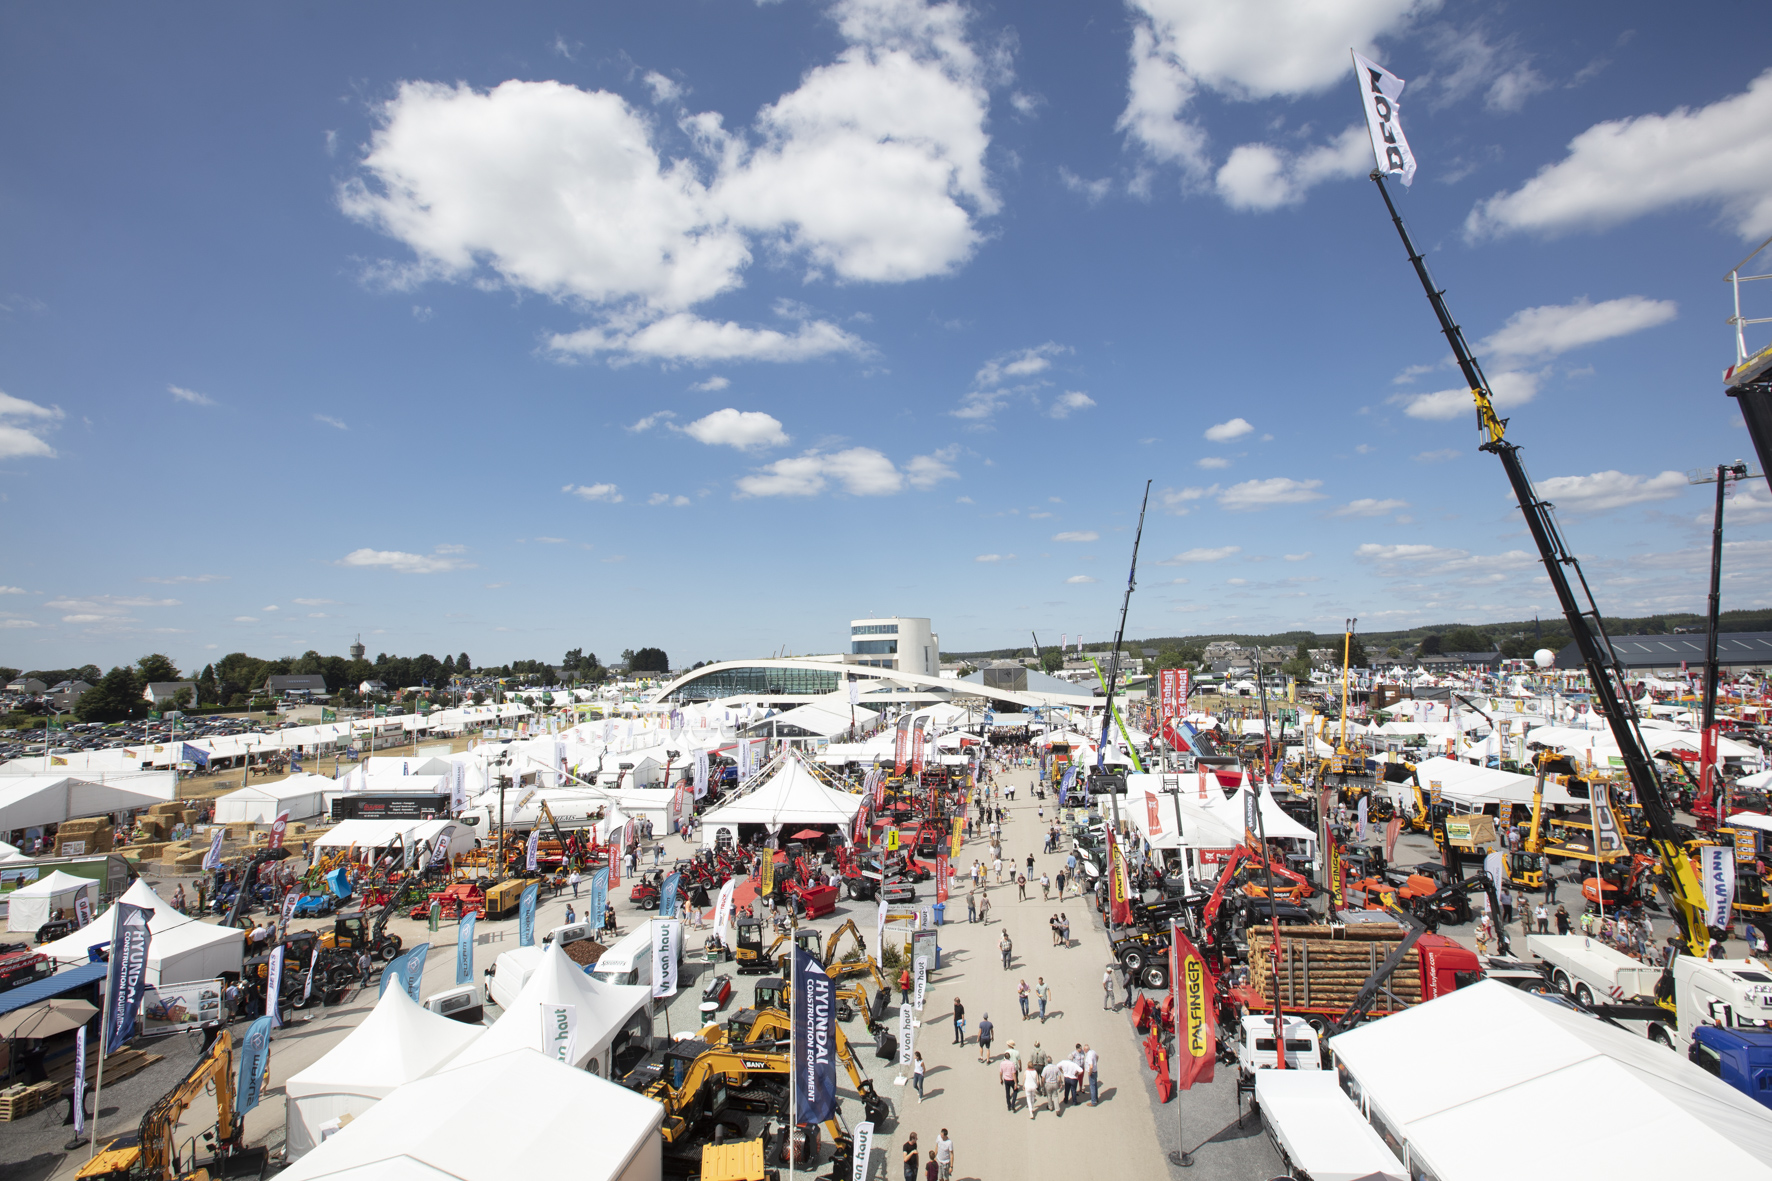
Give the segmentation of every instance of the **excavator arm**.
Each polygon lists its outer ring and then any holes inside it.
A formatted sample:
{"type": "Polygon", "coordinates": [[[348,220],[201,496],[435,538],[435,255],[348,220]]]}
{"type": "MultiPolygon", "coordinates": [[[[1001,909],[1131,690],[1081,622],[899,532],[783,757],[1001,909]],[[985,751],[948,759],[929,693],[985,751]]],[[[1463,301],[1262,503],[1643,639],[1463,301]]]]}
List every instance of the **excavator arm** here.
{"type": "Polygon", "coordinates": [[[859,951],[865,956],[867,949],[866,941],[853,919],[848,919],[828,937],[822,954],[821,965],[828,970],[837,963],[837,954],[841,939],[846,934],[853,936],[859,951]]]}
{"type": "Polygon", "coordinates": [[[283,860],[291,854],[287,848],[282,847],[255,854],[249,861],[242,874],[242,880],[233,902],[221,925],[228,927],[239,927],[250,902],[260,869],[269,862],[283,860]]]}
{"type": "Polygon", "coordinates": [[[218,1148],[231,1144],[240,1130],[232,1106],[233,1047],[230,1033],[223,1028],[208,1051],[178,1084],[150,1106],[139,1126],[135,1144],[124,1147],[107,1146],[78,1171],[76,1178],[106,1178],[125,1175],[139,1175],[151,1178],[174,1177],[177,1173],[177,1128],[184,1113],[207,1092],[213,1090],[217,1109],[216,1138],[218,1148]]]}
{"type": "MultiPolygon", "coordinates": [[[[876,1121],[890,1111],[890,1103],[879,1096],[873,1084],[864,1071],[840,1025],[832,1024],[835,1032],[834,1047],[838,1060],[844,1067],[856,1092],[862,1099],[869,1121],[876,1121]]],[[[790,1014],[781,1010],[771,1008],[758,1011],[756,1018],[745,1032],[745,1044],[749,1045],[764,1041],[777,1044],[793,1036],[790,1014]]]]}

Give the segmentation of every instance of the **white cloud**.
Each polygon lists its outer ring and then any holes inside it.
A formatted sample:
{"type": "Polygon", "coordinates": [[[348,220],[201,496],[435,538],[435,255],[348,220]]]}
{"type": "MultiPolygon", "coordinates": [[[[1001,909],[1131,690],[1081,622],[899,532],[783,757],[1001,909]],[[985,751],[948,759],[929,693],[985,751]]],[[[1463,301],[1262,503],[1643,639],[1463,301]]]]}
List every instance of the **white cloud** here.
{"type": "Polygon", "coordinates": [[[708,377],[705,381],[692,384],[688,389],[698,392],[717,392],[728,388],[731,384],[729,378],[719,375],[708,377]]]}
{"type": "Polygon", "coordinates": [[[659,104],[675,102],[683,96],[684,88],[676,81],[656,71],[648,71],[642,80],[651,91],[654,104],[659,104]]]}
{"type": "Polygon", "coordinates": [[[1448,448],[1425,451],[1418,453],[1411,458],[1417,462],[1428,463],[1443,462],[1456,459],[1461,456],[1461,452],[1448,448]]]}
{"type": "Polygon", "coordinates": [[[0,586],[0,595],[22,595],[27,593],[23,588],[11,586],[0,586]]]}
{"type": "Polygon", "coordinates": [[[1262,212],[1300,203],[1310,189],[1326,181],[1368,175],[1373,163],[1370,139],[1364,126],[1352,125],[1329,142],[1297,153],[1268,143],[1243,144],[1233,150],[1213,180],[1219,196],[1234,209],[1262,212]]]}
{"type": "Polygon", "coordinates": [[[1674,498],[1686,490],[1689,481],[1682,473],[1668,470],[1654,476],[1629,475],[1613,469],[1584,476],[1561,476],[1538,480],[1538,492],[1561,512],[1575,514],[1600,512],[1646,502],[1674,498]]]}
{"type": "Polygon", "coordinates": [[[1581,230],[1600,230],[1660,211],[1697,205],[1715,207],[1743,240],[1772,234],[1772,69],[1760,74],[1744,92],[1695,109],[1682,106],[1665,115],[1651,114],[1598,123],[1572,139],[1564,160],[1547,165],[1516,191],[1499,193],[1477,204],[1465,222],[1468,238],[1525,231],[1549,235],[1581,230]]]}
{"type": "Polygon", "coordinates": [[[974,561],[978,563],[995,563],[1011,559],[1015,555],[1002,555],[994,553],[976,555],[974,561]]]}
{"type": "Polygon", "coordinates": [[[434,552],[441,554],[458,554],[467,552],[467,548],[464,544],[441,544],[434,547],[434,552]]]}
{"type": "Polygon", "coordinates": [[[1290,562],[1296,562],[1308,560],[1315,555],[1309,551],[1296,554],[1286,554],[1282,556],[1284,560],[1290,562]]]}
{"type": "Polygon", "coordinates": [[[623,498],[616,485],[608,483],[599,483],[590,485],[579,485],[567,484],[561,490],[588,502],[619,503],[623,498]]]}
{"type": "Polygon", "coordinates": [[[214,400],[203,394],[190,389],[169,384],[166,390],[178,401],[189,404],[212,407],[218,404],[214,400]]]}
{"type": "Polygon", "coordinates": [[[359,548],[346,555],[335,564],[355,568],[383,568],[406,574],[428,574],[475,568],[474,564],[451,555],[422,555],[399,551],[381,551],[368,548],[359,548]]]}
{"type": "Polygon", "coordinates": [[[59,407],[47,407],[0,391],[0,460],[27,457],[56,458],[57,452],[42,438],[42,433],[65,417],[59,407]]]}
{"type": "Polygon", "coordinates": [[[1050,341],[1043,344],[1002,354],[987,361],[974,376],[973,389],[964,395],[959,406],[949,413],[956,417],[977,420],[988,418],[1004,405],[1011,396],[1036,390],[1048,383],[1040,376],[1050,370],[1054,358],[1073,352],[1069,346],[1050,341]]]}
{"type": "Polygon", "coordinates": [[[1566,305],[1549,305],[1524,309],[1511,315],[1501,328],[1478,345],[1479,351],[1511,357],[1549,357],[1598,342],[1619,337],[1671,321],[1679,314],[1675,301],[1655,300],[1640,296],[1629,296],[1593,304],[1585,297],[1566,305]]]}
{"type": "Polygon", "coordinates": [[[348,430],[347,424],[338,418],[321,414],[314,414],[314,420],[323,424],[331,426],[342,431],[348,430]]]}
{"type": "Polygon", "coordinates": [[[1206,456],[1196,460],[1196,467],[1207,470],[1221,470],[1229,467],[1231,462],[1228,458],[1217,456],[1206,456]]]}
{"type": "Polygon", "coordinates": [[[1173,515],[1186,515],[1190,510],[1190,503],[1215,494],[1218,490],[1217,484],[1207,488],[1195,487],[1187,487],[1179,489],[1165,488],[1159,493],[1165,511],[1173,515]]]}
{"type": "MultiPolygon", "coordinates": [[[[1475,404],[1469,389],[1458,388],[1419,395],[1399,395],[1390,400],[1403,402],[1406,415],[1419,419],[1446,420],[1469,414],[1474,420],[1475,404]]],[[[1521,370],[1508,370],[1489,376],[1492,403],[1499,412],[1528,403],[1536,397],[1543,374],[1521,370]]]]}
{"type": "Polygon", "coordinates": [[[261,611],[267,613],[273,613],[281,610],[280,606],[273,604],[261,608],[261,611]]]}
{"type": "Polygon", "coordinates": [[[646,431],[662,422],[667,424],[676,417],[674,412],[665,409],[643,417],[627,428],[631,432],[637,433],[646,431]]]}
{"type": "Polygon", "coordinates": [[[1093,407],[1098,404],[1091,396],[1082,391],[1067,391],[1055,400],[1049,411],[1050,418],[1063,419],[1069,417],[1073,412],[1093,407]]]}
{"type": "Polygon", "coordinates": [[[1282,477],[1243,481],[1226,489],[1217,497],[1220,506],[1231,511],[1250,511],[1278,505],[1303,503],[1323,498],[1324,494],[1315,490],[1323,484],[1321,480],[1298,480],[1282,477]]]}
{"type": "Polygon", "coordinates": [[[205,583],[228,580],[229,576],[205,574],[201,575],[181,575],[162,577],[143,576],[140,581],[157,584],[171,585],[189,583],[205,583]]]}
{"type": "Polygon", "coordinates": [[[1347,0],[1332,4],[1309,0],[1263,0],[1246,3],[1224,3],[1220,0],[1128,0],[1134,19],[1127,103],[1117,123],[1131,143],[1157,162],[1178,165],[1191,179],[1203,179],[1209,167],[1205,132],[1188,110],[1201,89],[1235,101],[1301,96],[1347,81],[1351,68],[1346,52],[1350,46],[1376,58],[1375,39],[1402,30],[1416,13],[1434,7],[1433,0],[1347,0]]]}
{"type": "Polygon", "coordinates": [[[728,446],[742,450],[783,446],[790,440],[779,421],[767,413],[724,408],[711,413],[680,429],[703,444],[728,446]]]}
{"type": "Polygon", "coordinates": [[[1217,562],[1242,552],[1240,546],[1231,545],[1219,547],[1196,547],[1177,554],[1168,559],[1160,560],[1157,564],[1166,565],[1173,565],[1200,562],[1217,562]]]}
{"type": "Polygon", "coordinates": [[[1440,109],[1484,91],[1484,107],[1497,113],[1516,113],[1532,95],[1549,89],[1551,84],[1532,67],[1530,57],[1519,52],[1512,37],[1493,43],[1479,26],[1459,30],[1440,25],[1426,37],[1437,58],[1449,71],[1423,77],[1417,84],[1429,88],[1431,109],[1440,109]]]}
{"type": "Polygon", "coordinates": [[[1239,416],[1225,422],[1211,426],[1203,433],[1206,439],[1213,442],[1225,442],[1247,435],[1255,429],[1248,421],[1239,416]]]}
{"type": "Polygon", "coordinates": [[[609,353],[618,364],[649,360],[700,363],[747,361],[794,362],[840,353],[863,355],[871,350],[860,338],[827,321],[805,321],[790,333],[707,319],[679,311],[632,330],[617,326],[594,327],[549,337],[549,348],[559,353],[588,357],[609,353]]]}
{"type": "Polygon", "coordinates": [[[1403,562],[1447,561],[1468,557],[1468,551],[1441,547],[1425,544],[1387,544],[1367,543],[1356,548],[1355,556],[1362,559],[1386,563],[1403,562]]]}
{"type": "Polygon", "coordinates": [[[654,493],[649,496],[647,503],[653,506],[661,506],[682,507],[690,505],[691,501],[687,496],[664,493],[654,493]]]}
{"type": "MultiPolygon", "coordinates": [[[[987,173],[989,85],[999,79],[1001,57],[982,57],[967,38],[968,11],[957,4],[926,5],[915,0],[841,0],[829,11],[845,44],[832,61],[807,71],[797,87],[758,111],[753,127],[730,132],[716,112],[680,113],[676,125],[694,143],[694,156],[670,159],[660,151],[664,132],[621,96],[555,82],[507,81],[488,91],[408,80],[384,106],[358,172],[338,193],[343,211],[411,248],[414,261],[380,267],[380,277],[397,285],[478,278],[594,306],[601,323],[557,339],[557,349],[640,360],[791,360],[857,348],[857,341],[827,324],[808,325],[791,338],[689,320],[650,336],[647,327],[739,286],[758,249],[844,281],[902,282],[951,272],[968,260],[983,237],[978,222],[1000,207],[987,173]]],[[[653,74],[645,80],[655,99],[680,98],[680,84],[653,74]]]]}
{"type": "Polygon", "coordinates": [[[1408,507],[1408,502],[1397,499],[1360,498],[1352,501],[1331,511],[1329,515],[1333,517],[1373,517],[1384,516],[1408,507]]]}
{"type": "Polygon", "coordinates": [[[1066,584],[1087,584],[1099,582],[1097,578],[1087,575],[1074,575],[1066,579],[1066,584]]]}
{"type": "Polygon", "coordinates": [[[1053,535],[1052,540],[1061,542],[1076,543],[1085,543],[1099,540],[1099,533],[1095,531],[1065,531],[1053,535]]]}
{"type": "Polygon", "coordinates": [[[1068,191],[1081,194],[1091,206],[1097,204],[1111,192],[1113,184],[1112,178],[1106,177],[1090,180],[1082,177],[1061,166],[1059,170],[1060,181],[1068,191]]]}
{"type": "Polygon", "coordinates": [[[234,622],[248,623],[260,621],[257,617],[241,615],[232,618],[234,622]]]}
{"type": "Polygon", "coordinates": [[[296,598],[292,600],[299,605],[306,606],[315,606],[338,605],[338,601],[322,598],[296,598]]]}
{"type": "Polygon", "coordinates": [[[739,497],[815,496],[835,484],[849,494],[859,496],[880,496],[896,494],[908,486],[922,490],[957,475],[948,464],[958,452],[955,448],[942,449],[929,455],[913,457],[901,470],[882,453],[871,448],[857,447],[833,453],[809,452],[804,455],[778,460],[737,481],[739,497]]]}

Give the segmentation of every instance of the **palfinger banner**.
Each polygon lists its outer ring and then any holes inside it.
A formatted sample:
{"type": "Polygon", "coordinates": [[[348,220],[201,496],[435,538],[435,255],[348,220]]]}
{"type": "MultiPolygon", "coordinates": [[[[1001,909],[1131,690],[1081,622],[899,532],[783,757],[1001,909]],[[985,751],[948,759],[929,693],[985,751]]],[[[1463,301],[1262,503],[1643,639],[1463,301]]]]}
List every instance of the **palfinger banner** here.
{"type": "Polygon", "coordinates": [[[1177,1016],[1177,1040],[1178,1090],[1188,1090],[1197,1082],[1212,1082],[1217,1050],[1216,1012],[1213,981],[1199,952],[1173,919],[1171,929],[1171,978],[1175,992],[1174,1010],[1177,1016]]]}
{"type": "Polygon", "coordinates": [[[1416,161],[1400,125],[1400,98],[1406,82],[1358,53],[1353,53],[1353,59],[1378,170],[1385,175],[1398,175],[1406,187],[1411,185],[1417,170],[1416,161]]]}
{"type": "Polygon", "coordinates": [[[1122,925],[1131,923],[1130,893],[1125,855],[1118,842],[1114,842],[1111,851],[1111,875],[1110,890],[1112,909],[1112,922],[1122,925]]]}
{"type": "Polygon", "coordinates": [[[1329,881],[1332,907],[1335,912],[1346,908],[1344,863],[1342,859],[1340,843],[1331,842],[1329,854],[1329,881]]]}
{"type": "Polygon", "coordinates": [[[1699,850],[1707,926],[1720,929],[1729,925],[1735,887],[1734,852],[1731,846],[1704,846],[1699,850]]]}

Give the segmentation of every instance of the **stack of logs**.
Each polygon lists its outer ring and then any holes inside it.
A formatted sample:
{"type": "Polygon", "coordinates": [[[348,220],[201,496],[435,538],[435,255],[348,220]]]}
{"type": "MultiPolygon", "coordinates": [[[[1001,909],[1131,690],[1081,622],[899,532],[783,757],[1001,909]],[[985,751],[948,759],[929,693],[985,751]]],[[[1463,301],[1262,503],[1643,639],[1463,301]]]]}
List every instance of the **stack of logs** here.
{"type": "MultiPolygon", "coordinates": [[[[1351,1004],[1370,976],[1405,937],[1402,927],[1382,924],[1359,924],[1344,926],[1314,926],[1282,927],[1277,971],[1271,955],[1272,938],[1270,930],[1252,927],[1248,932],[1250,987],[1272,1003],[1276,978],[1281,1006],[1299,1008],[1345,1008],[1351,1004]]],[[[1421,989],[1417,958],[1407,955],[1385,984],[1372,1011],[1381,1013],[1420,1003],[1421,989]]]]}

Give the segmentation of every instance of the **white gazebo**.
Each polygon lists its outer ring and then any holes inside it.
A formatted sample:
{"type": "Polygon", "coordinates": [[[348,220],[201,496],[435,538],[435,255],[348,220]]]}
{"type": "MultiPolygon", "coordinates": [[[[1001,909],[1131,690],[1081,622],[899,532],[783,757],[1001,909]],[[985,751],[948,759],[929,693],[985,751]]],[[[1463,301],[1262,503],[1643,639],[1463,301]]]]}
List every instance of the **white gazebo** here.
{"type": "Polygon", "coordinates": [[[862,795],[837,791],[825,785],[797,757],[787,757],[774,775],[751,791],[711,811],[704,817],[702,828],[705,847],[714,847],[723,831],[736,843],[740,824],[762,825],[773,833],[785,825],[849,825],[862,805],[862,795]]]}

